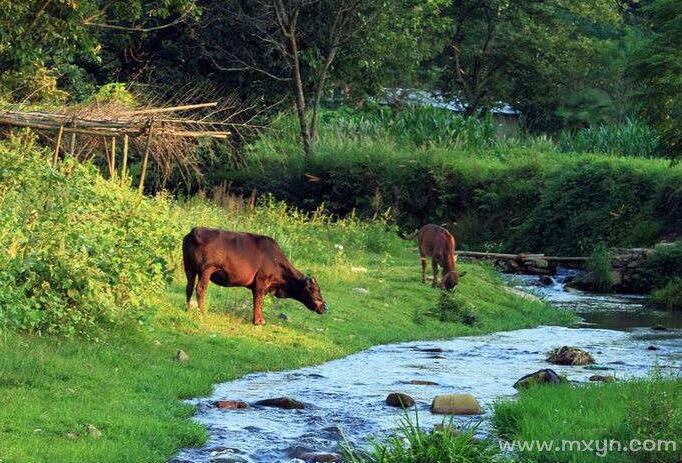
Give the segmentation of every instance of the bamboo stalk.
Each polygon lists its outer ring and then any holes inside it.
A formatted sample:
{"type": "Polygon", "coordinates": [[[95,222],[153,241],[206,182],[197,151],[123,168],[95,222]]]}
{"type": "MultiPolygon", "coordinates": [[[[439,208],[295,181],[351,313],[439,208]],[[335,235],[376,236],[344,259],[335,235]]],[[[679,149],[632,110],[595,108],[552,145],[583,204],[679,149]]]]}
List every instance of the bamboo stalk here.
{"type": "Polygon", "coordinates": [[[129,138],[127,134],[123,134],[123,148],[121,172],[121,178],[122,182],[126,182],[127,171],[128,149],[129,142],[129,138]]]}
{"type": "MultiPolygon", "coordinates": [[[[76,154],[75,153],[76,133],[72,132],[71,136],[70,145],[70,153],[72,157],[76,154]]],[[[75,117],[72,122],[72,125],[74,129],[76,128],[76,124],[75,117]]]]}
{"type": "Polygon", "coordinates": [[[116,171],[116,137],[112,135],[111,142],[111,173],[110,177],[112,178],[115,177],[116,171]]]}
{"type": "Polygon", "coordinates": [[[143,160],[138,187],[138,193],[142,195],[144,188],[144,184],[147,170],[149,153],[150,149],[151,140],[153,131],[154,119],[152,118],[149,123],[148,135],[147,137],[144,154],[143,160]]]}
{"type": "Polygon", "coordinates": [[[53,156],[53,166],[57,166],[59,152],[62,138],[64,130],[64,126],[60,126],[57,137],[57,139],[53,156]]]}

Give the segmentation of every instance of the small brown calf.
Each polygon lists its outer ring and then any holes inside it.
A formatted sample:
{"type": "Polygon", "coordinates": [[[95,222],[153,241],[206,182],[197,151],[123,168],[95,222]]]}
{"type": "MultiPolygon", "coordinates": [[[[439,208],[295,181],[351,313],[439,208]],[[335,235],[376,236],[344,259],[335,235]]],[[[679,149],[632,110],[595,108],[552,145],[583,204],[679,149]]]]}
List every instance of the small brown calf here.
{"type": "Polygon", "coordinates": [[[459,283],[459,280],[465,273],[460,274],[457,268],[457,259],[455,253],[455,239],[446,229],[440,226],[432,224],[429,224],[422,227],[417,234],[422,270],[422,282],[426,284],[426,277],[427,257],[431,257],[433,277],[432,285],[435,287],[439,286],[444,289],[451,290],[459,283]],[[438,266],[442,267],[442,280],[439,285],[438,278],[438,266]]]}

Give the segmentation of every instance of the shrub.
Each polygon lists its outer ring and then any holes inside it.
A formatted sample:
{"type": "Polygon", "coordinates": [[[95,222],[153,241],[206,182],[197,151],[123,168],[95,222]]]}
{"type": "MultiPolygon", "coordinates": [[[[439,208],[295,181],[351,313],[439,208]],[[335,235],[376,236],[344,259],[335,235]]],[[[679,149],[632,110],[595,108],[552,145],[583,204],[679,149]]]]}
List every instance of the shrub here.
{"type": "Polygon", "coordinates": [[[596,291],[605,293],[611,291],[613,284],[613,279],[612,256],[609,248],[602,243],[596,246],[590,257],[587,261],[585,267],[588,273],[583,278],[587,280],[591,287],[596,291]]]}
{"type": "Polygon", "coordinates": [[[652,300],[656,303],[660,304],[671,310],[682,310],[682,277],[677,277],[667,282],[664,287],[652,291],[652,300]]]}
{"type": "Polygon", "coordinates": [[[36,148],[26,135],[0,144],[0,226],[4,230],[0,237],[0,247],[7,251],[0,254],[0,327],[34,333],[91,334],[95,328],[108,323],[134,319],[142,323],[156,301],[168,274],[167,256],[175,245],[167,213],[168,205],[166,198],[145,199],[114,181],[103,180],[94,168],[66,160],[56,171],[49,163],[50,153],[36,148]]]}
{"type": "Polygon", "coordinates": [[[642,271],[642,283],[644,289],[661,288],[665,287],[673,279],[678,278],[682,278],[682,241],[678,241],[672,244],[661,244],[655,247],[653,252],[645,261],[642,271]]]}
{"type": "Polygon", "coordinates": [[[442,291],[439,300],[437,313],[442,321],[463,323],[465,325],[472,326],[477,322],[478,318],[475,308],[466,298],[455,292],[442,291]]]}

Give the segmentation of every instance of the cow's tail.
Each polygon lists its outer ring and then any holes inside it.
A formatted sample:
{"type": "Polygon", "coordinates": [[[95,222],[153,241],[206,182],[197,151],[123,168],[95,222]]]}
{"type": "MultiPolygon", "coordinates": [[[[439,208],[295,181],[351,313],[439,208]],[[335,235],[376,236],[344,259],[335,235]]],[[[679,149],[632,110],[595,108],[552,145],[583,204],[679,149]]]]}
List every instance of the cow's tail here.
{"type": "Polygon", "coordinates": [[[183,255],[183,266],[187,280],[186,291],[186,301],[189,308],[190,301],[196,282],[197,274],[198,272],[196,258],[194,251],[200,243],[198,237],[197,228],[193,228],[183,239],[182,247],[183,255]]]}

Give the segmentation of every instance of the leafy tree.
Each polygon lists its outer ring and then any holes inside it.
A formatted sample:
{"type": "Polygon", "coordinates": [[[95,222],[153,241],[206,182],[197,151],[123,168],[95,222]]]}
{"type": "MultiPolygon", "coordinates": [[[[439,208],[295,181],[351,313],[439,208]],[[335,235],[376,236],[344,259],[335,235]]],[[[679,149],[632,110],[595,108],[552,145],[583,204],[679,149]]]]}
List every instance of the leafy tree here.
{"type": "Polygon", "coordinates": [[[555,112],[566,96],[591,86],[600,88],[591,64],[602,59],[600,53],[609,50],[600,45],[617,35],[620,22],[619,10],[608,0],[591,1],[543,0],[453,0],[446,13],[452,20],[451,40],[442,57],[444,68],[442,87],[446,93],[463,101],[468,115],[478,115],[501,101],[509,102],[524,113],[531,127],[548,128],[556,122],[555,112]]]}
{"type": "Polygon", "coordinates": [[[173,25],[198,12],[192,0],[121,0],[115,1],[93,0],[30,0],[24,1],[0,0],[0,89],[2,97],[13,100],[38,101],[45,99],[63,99],[68,95],[60,89],[58,83],[87,83],[88,77],[83,67],[89,63],[99,66],[102,62],[102,43],[113,30],[120,36],[127,34],[141,34],[173,25]]]}
{"type": "Polygon", "coordinates": [[[682,154],[682,3],[678,0],[648,0],[634,11],[640,27],[641,37],[631,53],[628,74],[636,87],[635,94],[640,112],[650,120],[661,132],[666,153],[670,158],[679,158],[682,154]]]}

